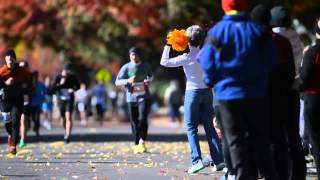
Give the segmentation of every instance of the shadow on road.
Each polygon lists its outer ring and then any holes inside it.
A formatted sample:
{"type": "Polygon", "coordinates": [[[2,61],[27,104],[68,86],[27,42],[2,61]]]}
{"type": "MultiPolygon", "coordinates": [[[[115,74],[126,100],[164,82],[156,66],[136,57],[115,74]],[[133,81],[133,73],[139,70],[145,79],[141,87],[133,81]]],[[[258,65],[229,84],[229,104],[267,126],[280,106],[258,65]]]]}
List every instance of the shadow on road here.
{"type": "MultiPolygon", "coordinates": [[[[103,133],[99,134],[75,134],[71,136],[71,141],[74,142],[110,142],[129,141],[133,141],[133,137],[131,134],[125,133],[116,133],[118,134],[110,133],[103,133]]],[[[186,142],[188,137],[184,134],[149,134],[147,140],[149,141],[170,142],[177,142],[182,141],[186,142]]],[[[63,135],[59,135],[56,134],[52,135],[42,135],[38,141],[35,136],[29,136],[27,140],[29,142],[27,143],[38,142],[50,142],[59,141],[63,140],[63,135]]],[[[7,143],[7,137],[0,137],[0,144],[1,144],[7,143]]],[[[205,136],[203,135],[199,135],[199,139],[201,140],[205,140],[205,136]]]]}

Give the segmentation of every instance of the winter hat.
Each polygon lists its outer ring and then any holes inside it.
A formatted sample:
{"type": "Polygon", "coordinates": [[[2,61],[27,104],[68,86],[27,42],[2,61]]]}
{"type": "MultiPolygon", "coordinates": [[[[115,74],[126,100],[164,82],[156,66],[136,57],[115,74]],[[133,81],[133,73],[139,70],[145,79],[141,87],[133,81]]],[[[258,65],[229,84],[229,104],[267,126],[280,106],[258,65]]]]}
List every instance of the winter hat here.
{"type": "Polygon", "coordinates": [[[14,59],[16,60],[16,54],[14,50],[12,49],[10,49],[6,51],[5,56],[9,56],[14,59]]]}
{"type": "Polygon", "coordinates": [[[255,6],[251,12],[250,16],[254,21],[258,21],[257,22],[262,24],[265,25],[269,26],[270,24],[271,17],[270,10],[264,5],[260,4],[260,5],[255,6]]]}
{"type": "Polygon", "coordinates": [[[129,50],[129,54],[132,53],[139,55],[139,51],[137,47],[131,47],[129,50]]]}
{"type": "Polygon", "coordinates": [[[245,10],[246,2],[245,0],[223,0],[221,1],[222,5],[222,8],[226,14],[229,14],[230,11],[234,11],[238,12],[243,11],[245,10]]]}
{"type": "Polygon", "coordinates": [[[292,19],[290,14],[288,10],[288,9],[284,8],[286,7],[280,6],[276,6],[271,9],[271,17],[272,15],[271,22],[271,26],[274,27],[290,27],[292,23],[292,19]]]}
{"type": "Polygon", "coordinates": [[[205,36],[205,34],[201,27],[198,25],[193,25],[189,27],[186,30],[186,36],[190,37],[189,38],[189,42],[191,46],[195,46],[196,47],[200,45],[201,45],[202,42],[205,36]]]}

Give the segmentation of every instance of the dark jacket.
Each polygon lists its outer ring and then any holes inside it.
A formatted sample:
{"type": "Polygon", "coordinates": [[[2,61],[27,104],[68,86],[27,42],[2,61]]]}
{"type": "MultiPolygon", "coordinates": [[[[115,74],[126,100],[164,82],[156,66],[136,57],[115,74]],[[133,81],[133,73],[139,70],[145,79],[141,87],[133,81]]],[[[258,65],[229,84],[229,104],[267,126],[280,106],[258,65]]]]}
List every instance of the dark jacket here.
{"type": "Polygon", "coordinates": [[[269,89],[271,94],[281,96],[279,97],[283,96],[288,93],[287,92],[292,90],[292,86],[295,78],[295,71],[294,58],[292,48],[289,40],[283,36],[277,33],[270,31],[271,36],[277,49],[278,55],[277,62],[274,68],[271,73],[270,80],[270,84],[269,89]]]}
{"type": "Polygon", "coordinates": [[[8,68],[8,67],[5,63],[0,69],[0,76],[3,80],[4,81],[12,77],[14,81],[13,80],[13,84],[9,86],[4,84],[4,99],[3,99],[5,103],[19,103],[23,102],[23,94],[25,93],[25,89],[23,88],[23,84],[31,81],[31,73],[26,69],[18,66],[18,64],[15,64],[15,68],[13,69],[8,68]]]}
{"type": "Polygon", "coordinates": [[[310,94],[320,94],[320,39],[316,40],[316,45],[313,46],[308,49],[305,54],[303,59],[303,63],[301,69],[301,73],[300,75],[303,82],[304,88],[304,92],[310,94]]]}
{"type": "MultiPolygon", "coordinates": [[[[69,89],[73,89],[74,91],[74,92],[80,88],[80,83],[77,77],[71,72],[70,72],[64,77],[59,74],[54,81],[53,85],[52,86],[52,92],[58,93],[59,96],[63,95],[65,91],[69,89]],[[63,77],[64,78],[66,79],[64,84],[60,85],[60,81],[63,77]]],[[[73,100],[74,98],[74,93],[69,93],[69,94],[73,100]]]]}

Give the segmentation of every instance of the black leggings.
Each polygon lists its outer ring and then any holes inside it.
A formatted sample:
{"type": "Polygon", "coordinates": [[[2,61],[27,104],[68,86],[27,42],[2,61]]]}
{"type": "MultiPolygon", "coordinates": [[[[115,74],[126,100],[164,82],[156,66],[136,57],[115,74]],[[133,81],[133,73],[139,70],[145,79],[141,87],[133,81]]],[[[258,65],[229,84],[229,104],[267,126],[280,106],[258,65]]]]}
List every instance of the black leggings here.
{"type": "Polygon", "coordinates": [[[33,127],[34,132],[38,135],[39,134],[40,124],[40,117],[41,109],[38,107],[31,107],[31,111],[30,118],[34,123],[34,129],[33,127]]]}
{"type": "Polygon", "coordinates": [[[140,138],[144,140],[146,140],[147,136],[148,126],[148,122],[147,118],[149,110],[149,105],[148,100],[144,100],[143,102],[133,103],[128,103],[129,115],[131,123],[132,131],[134,138],[134,139],[136,146],[139,142],[140,138]]]}
{"type": "Polygon", "coordinates": [[[13,142],[16,145],[19,141],[20,124],[20,120],[22,111],[22,107],[18,105],[11,105],[10,107],[6,107],[4,110],[4,112],[10,112],[11,116],[11,121],[5,124],[6,129],[8,134],[11,136],[12,136],[13,142]]]}

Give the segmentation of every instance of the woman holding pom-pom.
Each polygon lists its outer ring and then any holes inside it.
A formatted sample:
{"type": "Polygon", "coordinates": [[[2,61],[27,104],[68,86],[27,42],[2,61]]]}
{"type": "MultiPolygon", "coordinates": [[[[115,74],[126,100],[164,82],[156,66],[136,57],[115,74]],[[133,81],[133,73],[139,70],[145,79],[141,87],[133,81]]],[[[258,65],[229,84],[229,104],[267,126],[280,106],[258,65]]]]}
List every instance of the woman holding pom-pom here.
{"type": "Polygon", "coordinates": [[[189,27],[186,31],[182,30],[175,30],[169,33],[167,37],[167,44],[164,48],[162,55],[160,65],[167,67],[178,67],[182,66],[187,79],[184,106],[185,115],[184,116],[187,132],[188,139],[191,151],[191,157],[192,165],[188,172],[189,173],[196,173],[204,168],[202,161],[201,152],[199,144],[198,131],[198,125],[201,119],[202,120],[208,141],[210,152],[212,156],[216,171],[217,170],[222,170],[224,167],[222,152],[217,133],[213,127],[213,121],[212,123],[214,112],[212,102],[213,99],[212,94],[212,90],[205,85],[203,81],[203,72],[199,63],[197,62],[196,57],[199,51],[204,38],[204,33],[200,26],[194,25],[189,27]],[[172,58],[169,57],[171,48],[177,51],[184,51],[189,45],[189,52],[183,54],[172,58]]]}

